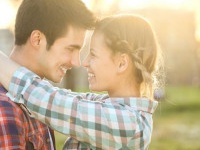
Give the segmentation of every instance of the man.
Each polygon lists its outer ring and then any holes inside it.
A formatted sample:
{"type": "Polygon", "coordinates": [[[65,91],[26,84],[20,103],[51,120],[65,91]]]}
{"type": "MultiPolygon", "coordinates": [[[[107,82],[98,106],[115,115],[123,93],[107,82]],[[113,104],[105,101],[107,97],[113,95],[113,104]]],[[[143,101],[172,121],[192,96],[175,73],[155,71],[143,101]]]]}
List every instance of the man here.
{"type": "MultiPolygon", "coordinates": [[[[25,66],[37,74],[42,78],[46,78],[54,82],[60,82],[64,76],[67,70],[75,66],[79,66],[79,51],[83,43],[86,29],[93,27],[95,20],[92,14],[80,0],[23,0],[18,10],[15,26],[15,45],[11,53],[10,58],[21,65],[25,66]]],[[[29,117],[28,112],[20,105],[13,103],[6,95],[6,91],[1,85],[0,87],[0,150],[9,149],[28,149],[26,150],[39,149],[46,150],[55,149],[53,132],[44,124],[34,119],[29,117]]]]}

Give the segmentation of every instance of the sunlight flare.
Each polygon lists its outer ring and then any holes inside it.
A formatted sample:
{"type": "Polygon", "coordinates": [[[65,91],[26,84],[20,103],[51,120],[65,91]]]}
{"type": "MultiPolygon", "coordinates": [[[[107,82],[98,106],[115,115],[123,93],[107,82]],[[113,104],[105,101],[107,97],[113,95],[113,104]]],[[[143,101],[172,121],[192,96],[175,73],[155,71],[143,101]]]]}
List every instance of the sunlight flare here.
{"type": "Polygon", "coordinates": [[[0,0],[0,29],[4,29],[9,27],[13,19],[15,14],[14,11],[13,7],[12,6],[8,0],[0,0]]]}

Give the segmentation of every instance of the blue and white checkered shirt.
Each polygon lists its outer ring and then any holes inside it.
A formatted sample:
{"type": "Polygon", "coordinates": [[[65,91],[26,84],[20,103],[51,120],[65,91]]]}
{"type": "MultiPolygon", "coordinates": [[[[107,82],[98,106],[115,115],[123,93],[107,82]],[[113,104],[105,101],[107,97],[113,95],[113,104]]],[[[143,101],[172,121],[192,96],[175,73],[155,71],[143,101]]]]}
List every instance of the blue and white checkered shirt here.
{"type": "Polygon", "coordinates": [[[48,82],[39,78],[39,77],[25,68],[21,67],[14,74],[10,83],[8,96],[15,102],[24,104],[30,112],[31,116],[43,122],[59,132],[67,135],[78,141],[75,148],[73,146],[74,140],[71,140],[72,146],[69,142],[67,149],[80,149],[84,148],[87,149],[124,150],[147,150],[151,140],[153,119],[152,118],[152,114],[155,110],[159,102],[143,98],[132,97],[124,98],[109,98],[108,95],[100,95],[92,93],[81,93],[71,92],[70,90],[55,88],[48,82]]]}

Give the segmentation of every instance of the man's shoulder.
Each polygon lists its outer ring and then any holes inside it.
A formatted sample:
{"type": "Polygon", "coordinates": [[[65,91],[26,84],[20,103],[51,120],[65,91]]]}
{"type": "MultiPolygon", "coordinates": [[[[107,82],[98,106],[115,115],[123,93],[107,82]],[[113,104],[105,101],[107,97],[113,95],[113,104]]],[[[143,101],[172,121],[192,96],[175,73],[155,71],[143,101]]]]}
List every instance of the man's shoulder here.
{"type": "Polygon", "coordinates": [[[22,112],[19,106],[17,106],[19,105],[15,103],[10,100],[10,98],[5,94],[7,93],[6,89],[4,89],[1,85],[0,88],[0,108],[1,112],[3,110],[9,109],[10,112],[12,109],[16,112],[18,111],[18,113],[22,113],[22,112]]]}
{"type": "Polygon", "coordinates": [[[28,122],[29,124],[33,124],[38,121],[36,120],[35,119],[30,117],[28,111],[21,105],[14,102],[10,100],[10,98],[6,95],[7,91],[5,91],[1,90],[1,87],[0,89],[0,114],[2,114],[2,116],[7,117],[11,117],[19,119],[23,122],[28,122]]]}
{"type": "Polygon", "coordinates": [[[0,93],[7,93],[7,91],[1,84],[0,82],[0,93]]]}
{"type": "Polygon", "coordinates": [[[30,117],[29,114],[29,113],[24,106],[16,103],[10,100],[10,98],[6,95],[7,91],[2,89],[0,85],[0,113],[3,118],[0,122],[4,122],[8,119],[9,121],[6,123],[12,123],[12,118],[14,121],[18,120],[18,123],[21,122],[21,124],[24,124],[24,128],[26,128],[28,129],[30,133],[40,130],[42,133],[46,131],[47,127],[48,126],[39,121],[35,119],[30,117]]]}

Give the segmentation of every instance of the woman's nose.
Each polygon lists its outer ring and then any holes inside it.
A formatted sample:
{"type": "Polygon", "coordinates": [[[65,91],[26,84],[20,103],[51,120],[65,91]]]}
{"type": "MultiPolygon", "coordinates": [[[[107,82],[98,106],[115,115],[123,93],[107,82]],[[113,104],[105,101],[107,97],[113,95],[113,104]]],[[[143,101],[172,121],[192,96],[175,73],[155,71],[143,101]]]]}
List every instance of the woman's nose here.
{"type": "Polygon", "coordinates": [[[86,67],[90,66],[89,65],[89,55],[82,61],[81,66],[86,67]]]}

